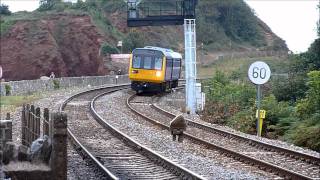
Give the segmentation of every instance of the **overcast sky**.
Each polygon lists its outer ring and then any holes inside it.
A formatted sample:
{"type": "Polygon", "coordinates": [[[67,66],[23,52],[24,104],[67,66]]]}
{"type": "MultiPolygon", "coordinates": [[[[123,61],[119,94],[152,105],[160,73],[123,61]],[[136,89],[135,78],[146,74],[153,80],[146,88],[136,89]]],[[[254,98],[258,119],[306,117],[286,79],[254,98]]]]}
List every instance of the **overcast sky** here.
{"type": "MultiPolygon", "coordinates": [[[[251,8],[253,8],[257,16],[261,18],[278,36],[285,40],[290,50],[296,53],[306,51],[310,45],[317,37],[316,27],[316,23],[319,19],[319,11],[316,7],[320,0],[245,0],[251,8]]],[[[9,9],[14,12],[23,10],[30,11],[35,10],[39,5],[39,0],[0,0],[4,4],[9,5],[9,9]]]]}

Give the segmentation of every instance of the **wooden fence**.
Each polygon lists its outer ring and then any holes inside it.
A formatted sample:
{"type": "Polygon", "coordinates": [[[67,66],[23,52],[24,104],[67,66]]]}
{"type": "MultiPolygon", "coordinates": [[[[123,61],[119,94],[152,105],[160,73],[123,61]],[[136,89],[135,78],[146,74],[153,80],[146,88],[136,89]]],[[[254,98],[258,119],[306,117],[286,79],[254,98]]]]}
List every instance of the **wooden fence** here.
{"type": "Polygon", "coordinates": [[[0,119],[0,150],[4,150],[3,149],[6,143],[12,141],[12,119],[10,117],[10,113],[7,113],[6,118],[4,119],[0,119]]]}
{"type": "Polygon", "coordinates": [[[40,108],[39,107],[35,108],[35,107],[36,106],[27,104],[28,105],[23,105],[21,119],[22,145],[24,145],[30,147],[32,142],[38,138],[40,137],[41,127],[40,129],[41,121],[43,126],[42,130],[42,134],[44,135],[48,135],[49,137],[49,112],[48,108],[44,108],[43,116],[41,116],[40,108]]]}

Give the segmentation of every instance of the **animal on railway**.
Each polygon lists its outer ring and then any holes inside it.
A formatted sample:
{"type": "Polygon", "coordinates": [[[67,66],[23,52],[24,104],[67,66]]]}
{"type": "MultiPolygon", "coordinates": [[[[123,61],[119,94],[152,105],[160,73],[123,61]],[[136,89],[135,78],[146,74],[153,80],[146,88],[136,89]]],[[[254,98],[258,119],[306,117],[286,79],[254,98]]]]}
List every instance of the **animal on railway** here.
{"type": "Polygon", "coordinates": [[[158,47],[147,46],[143,48],[137,48],[133,50],[130,60],[129,75],[131,82],[131,88],[138,93],[147,92],[164,92],[169,91],[173,88],[178,87],[178,81],[180,77],[181,69],[182,55],[179,53],[172,50],[158,47]]]}

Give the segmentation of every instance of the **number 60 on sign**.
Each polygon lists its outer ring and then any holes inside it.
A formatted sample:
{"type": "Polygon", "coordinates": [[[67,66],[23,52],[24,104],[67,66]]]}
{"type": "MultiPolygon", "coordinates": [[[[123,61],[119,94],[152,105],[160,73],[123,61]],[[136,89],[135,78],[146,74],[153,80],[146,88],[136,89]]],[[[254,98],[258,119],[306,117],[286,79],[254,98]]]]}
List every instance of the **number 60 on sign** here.
{"type": "Polygon", "coordinates": [[[252,83],[253,82],[255,84],[260,85],[265,83],[269,80],[271,75],[271,71],[268,65],[264,62],[260,61],[255,61],[257,62],[252,63],[249,68],[248,72],[248,76],[252,83]]]}

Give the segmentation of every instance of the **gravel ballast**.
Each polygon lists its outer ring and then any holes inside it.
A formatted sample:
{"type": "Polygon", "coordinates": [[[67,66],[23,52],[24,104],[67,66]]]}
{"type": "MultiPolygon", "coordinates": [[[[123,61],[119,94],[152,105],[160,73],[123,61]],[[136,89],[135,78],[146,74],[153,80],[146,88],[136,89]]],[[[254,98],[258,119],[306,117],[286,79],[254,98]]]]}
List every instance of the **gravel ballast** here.
{"type": "Polygon", "coordinates": [[[186,139],[183,143],[178,143],[177,141],[173,141],[170,133],[166,130],[162,130],[156,127],[135,115],[128,109],[124,108],[126,100],[130,95],[125,91],[121,91],[113,94],[102,97],[96,104],[96,111],[106,120],[114,126],[140,143],[156,151],[162,155],[174,161],[188,169],[209,179],[263,179],[270,178],[270,173],[265,172],[253,167],[223,156],[219,152],[212,150],[204,150],[202,146],[193,144],[186,139]]]}

